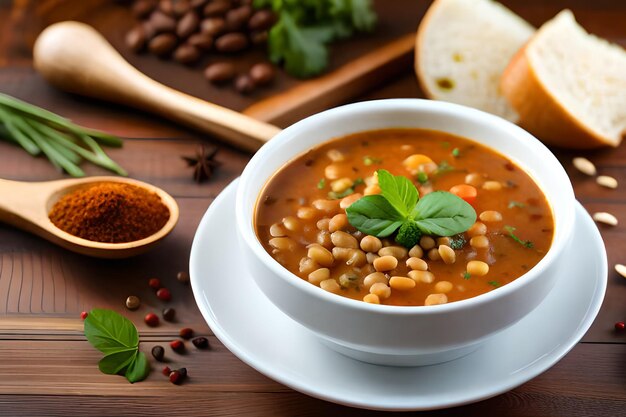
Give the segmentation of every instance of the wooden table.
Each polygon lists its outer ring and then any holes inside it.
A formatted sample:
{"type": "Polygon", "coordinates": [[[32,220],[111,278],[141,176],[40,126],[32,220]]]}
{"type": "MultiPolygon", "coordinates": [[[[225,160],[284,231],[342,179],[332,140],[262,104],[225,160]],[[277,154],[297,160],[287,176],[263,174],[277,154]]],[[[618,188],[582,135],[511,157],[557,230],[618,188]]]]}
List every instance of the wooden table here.
{"type": "MultiPolygon", "coordinates": [[[[193,154],[200,143],[212,143],[216,140],[136,111],[68,95],[50,88],[31,68],[30,45],[50,14],[53,20],[65,18],[57,5],[64,1],[0,1],[0,91],[46,107],[80,123],[131,138],[122,150],[110,150],[110,155],[128,169],[130,176],[162,187],[176,198],[181,208],[181,221],[171,236],[158,249],[137,258],[117,261],[103,261],[72,254],[14,228],[0,224],[0,415],[13,416],[52,415],[261,415],[265,416],[374,415],[379,413],[347,408],[303,395],[268,379],[240,361],[215,338],[200,316],[189,287],[176,282],[176,272],[187,270],[190,245],[201,216],[223,188],[240,174],[250,155],[222,145],[218,159],[223,163],[212,181],[198,186],[180,156],[193,154]],[[130,386],[123,378],[101,374],[96,367],[101,355],[84,340],[79,313],[94,307],[114,308],[128,315],[139,327],[144,351],[175,338],[180,327],[187,326],[210,338],[210,351],[190,350],[185,356],[172,356],[172,366],[187,366],[191,379],[181,387],[170,384],[157,368],[146,381],[130,386]],[[169,305],[177,309],[178,322],[154,328],[144,326],[142,316],[150,311],[159,312],[164,306],[146,285],[149,277],[159,277],[173,292],[173,301],[169,305]],[[137,312],[124,311],[124,299],[133,293],[144,301],[137,312]]],[[[573,170],[570,159],[577,153],[554,150],[570,174],[578,200],[590,211],[612,211],[621,222],[616,228],[600,227],[607,248],[609,261],[608,291],[601,312],[585,337],[564,359],[542,375],[508,393],[473,405],[430,413],[434,415],[484,416],[626,416],[626,334],[613,331],[614,322],[626,320],[626,281],[612,270],[614,263],[626,263],[626,202],[622,188],[626,184],[626,147],[587,153],[602,173],[616,177],[621,185],[617,191],[599,188],[594,181],[573,170]]],[[[511,0],[504,2],[536,26],[564,7],[572,8],[580,22],[591,31],[626,46],[626,3],[621,1],[511,0]]],[[[32,158],[15,147],[0,141],[0,178],[30,181],[62,178],[45,160],[32,158]]],[[[408,66],[402,76],[354,100],[390,97],[418,97],[422,95],[408,66]]],[[[162,63],[155,60],[147,65],[166,82],[167,76],[162,63]]],[[[87,2],[78,2],[69,17],[85,13],[87,2]]],[[[101,169],[86,167],[88,175],[102,174],[101,169]]],[[[121,7],[96,0],[98,7],[121,7]]],[[[422,14],[428,2],[421,1],[416,6],[422,14]]]]}

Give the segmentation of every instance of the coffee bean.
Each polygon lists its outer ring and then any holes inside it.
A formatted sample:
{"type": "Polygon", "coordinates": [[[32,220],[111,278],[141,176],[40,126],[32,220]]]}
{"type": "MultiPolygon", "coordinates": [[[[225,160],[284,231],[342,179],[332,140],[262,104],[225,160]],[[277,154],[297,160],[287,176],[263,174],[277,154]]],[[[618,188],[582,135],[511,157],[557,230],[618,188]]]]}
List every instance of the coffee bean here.
{"type": "Polygon", "coordinates": [[[192,34],[192,33],[196,32],[200,24],[200,20],[198,16],[195,12],[191,11],[184,15],[178,22],[176,30],[177,35],[181,38],[186,38],[192,34]]]}
{"type": "Polygon", "coordinates": [[[132,8],[132,12],[135,17],[141,19],[148,16],[156,7],[156,0],[138,0],[133,4],[132,8]]]}
{"type": "Polygon", "coordinates": [[[238,52],[248,47],[248,41],[245,35],[237,32],[228,33],[219,37],[215,42],[216,49],[220,52],[238,52]]]}
{"type": "Polygon", "coordinates": [[[207,18],[202,21],[200,26],[201,28],[201,32],[209,35],[214,37],[221,34],[224,30],[226,25],[223,18],[216,17],[207,18]]]}
{"type": "Polygon", "coordinates": [[[181,377],[186,378],[188,375],[187,369],[184,367],[177,369],[177,371],[183,376],[181,377]]]}
{"type": "Polygon", "coordinates": [[[250,18],[248,24],[248,28],[252,31],[265,31],[272,27],[276,21],[276,15],[272,11],[268,10],[257,10],[250,18]]]}
{"type": "Polygon", "coordinates": [[[209,343],[207,338],[200,336],[202,337],[197,337],[192,340],[193,345],[197,348],[200,349],[205,349],[209,347],[209,343]]]}
{"type": "Polygon", "coordinates": [[[157,345],[153,347],[151,351],[152,355],[156,360],[160,362],[163,361],[164,357],[164,349],[162,346],[158,345],[157,345]]]}
{"type": "Polygon", "coordinates": [[[198,8],[196,9],[203,8],[209,0],[191,0],[190,2],[190,6],[193,8],[198,8]]]}
{"type": "Polygon", "coordinates": [[[267,63],[257,63],[251,67],[249,74],[255,84],[261,86],[266,85],[270,83],[274,80],[275,72],[274,68],[271,64],[267,63]]]}
{"type": "Polygon", "coordinates": [[[226,62],[217,62],[208,66],[205,71],[204,74],[207,79],[208,80],[213,83],[223,83],[229,81],[233,79],[235,75],[235,69],[232,63],[226,62]]]}
{"type": "Polygon", "coordinates": [[[197,62],[200,57],[200,52],[197,47],[190,44],[183,44],[175,50],[173,55],[175,60],[180,63],[188,65],[197,62]]]}
{"type": "Polygon", "coordinates": [[[223,16],[227,11],[231,9],[231,5],[230,1],[222,0],[214,0],[209,3],[204,7],[203,12],[204,16],[209,17],[223,16]]]}
{"type": "Polygon", "coordinates": [[[156,33],[170,32],[174,32],[176,28],[176,20],[161,11],[157,10],[151,14],[149,19],[149,23],[152,27],[156,33]]]}
{"type": "Polygon", "coordinates": [[[125,41],[127,45],[132,51],[137,52],[141,50],[145,46],[147,39],[146,33],[142,25],[138,25],[129,31],[125,37],[125,41]]]}
{"type": "Polygon", "coordinates": [[[177,44],[177,40],[176,36],[170,33],[164,33],[156,36],[150,41],[148,45],[148,49],[154,54],[160,57],[165,57],[170,54],[177,44]]]}
{"type": "Polygon", "coordinates": [[[268,32],[266,31],[262,31],[260,32],[251,32],[249,36],[252,43],[252,44],[257,45],[263,44],[267,42],[268,36],[268,32]]]}
{"type": "Polygon", "coordinates": [[[254,82],[250,76],[246,74],[244,74],[237,77],[235,81],[235,88],[239,93],[244,94],[250,94],[255,88],[254,82]]]}
{"type": "Polygon", "coordinates": [[[175,309],[173,308],[165,308],[162,313],[163,317],[165,320],[170,322],[174,320],[176,313],[175,309]]]}
{"type": "Polygon", "coordinates": [[[189,0],[172,0],[172,7],[173,15],[176,17],[180,17],[186,14],[191,10],[191,6],[189,0]]]}
{"type": "MultiPolygon", "coordinates": [[[[187,42],[191,45],[203,50],[210,50],[213,45],[213,39],[210,35],[203,33],[197,33],[190,36],[187,42]]],[[[186,275],[187,279],[188,280],[184,281],[178,278],[181,273],[177,274],[177,279],[181,282],[189,282],[189,274],[186,275]]]]}
{"type": "Polygon", "coordinates": [[[160,0],[159,3],[158,7],[160,11],[170,16],[174,16],[173,5],[173,0],[160,0]]]}
{"type": "Polygon", "coordinates": [[[227,31],[238,31],[247,25],[248,21],[252,14],[252,8],[249,6],[242,6],[235,9],[228,11],[225,16],[226,26],[227,31]]]}
{"type": "Polygon", "coordinates": [[[170,54],[177,44],[177,40],[176,36],[170,33],[164,33],[156,36],[149,42],[148,47],[151,52],[156,55],[160,57],[165,57],[170,54]]]}

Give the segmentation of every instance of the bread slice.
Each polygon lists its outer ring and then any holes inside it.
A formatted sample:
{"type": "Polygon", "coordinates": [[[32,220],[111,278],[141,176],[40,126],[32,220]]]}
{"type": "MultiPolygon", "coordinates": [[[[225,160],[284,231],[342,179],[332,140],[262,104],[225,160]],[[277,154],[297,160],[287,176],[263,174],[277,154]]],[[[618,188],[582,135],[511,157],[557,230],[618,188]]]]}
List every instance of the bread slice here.
{"type": "Polygon", "coordinates": [[[534,33],[533,27],[501,4],[491,0],[436,0],[431,6],[419,25],[416,43],[415,68],[422,89],[429,98],[453,102],[470,106],[498,115],[515,122],[518,117],[499,91],[500,77],[512,57],[534,33]]]}
{"type": "Polygon", "coordinates": [[[543,25],[523,49],[515,56],[502,76],[501,85],[503,93],[520,116],[519,124],[545,142],[557,146],[582,149],[609,145],[617,147],[626,131],[626,51],[620,47],[589,34],[577,24],[571,11],[565,10],[543,25]]]}

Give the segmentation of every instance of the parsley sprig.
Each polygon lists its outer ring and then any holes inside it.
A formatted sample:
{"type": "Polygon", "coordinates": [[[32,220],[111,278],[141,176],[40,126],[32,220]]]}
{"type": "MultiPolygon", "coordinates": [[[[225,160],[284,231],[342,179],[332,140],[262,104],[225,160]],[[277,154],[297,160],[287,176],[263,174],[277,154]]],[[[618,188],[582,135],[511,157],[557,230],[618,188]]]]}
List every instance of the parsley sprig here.
{"type": "Polygon", "coordinates": [[[376,16],[372,9],[372,0],[255,0],[253,5],[257,8],[263,8],[270,7],[278,15],[278,21],[269,32],[268,43],[270,60],[275,63],[283,63],[287,72],[294,76],[302,78],[315,76],[325,70],[328,64],[328,51],[326,45],[336,40],[348,38],[356,32],[367,32],[372,30],[376,21],[376,16]]]}
{"type": "Polygon", "coordinates": [[[451,236],[466,231],[476,220],[476,213],[471,205],[452,193],[441,191],[432,192],[420,199],[418,190],[410,180],[403,176],[395,176],[383,169],[377,171],[381,194],[362,197],[346,209],[349,223],[361,232],[379,237],[387,237],[400,229],[395,241],[407,247],[411,247],[416,244],[422,233],[431,235],[444,236],[451,236]]]}
{"type": "Polygon", "coordinates": [[[512,226],[507,225],[503,227],[505,231],[507,231],[509,237],[526,248],[533,248],[534,246],[533,242],[529,240],[523,240],[521,239],[513,233],[516,229],[516,228],[512,226]]]}
{"type": "Polygon", "coordinates": [[[99,362],[99,370],[106,374],[123,374],[132,383],[145,379],[149,373],[150,367],[147,359],[144,353],[139,351],[139,336],[136,328],[131,321],[114,311],[103,309],[92,309],[84,321],[84,332],[87,339],[94,347],[106,355],[99,362]]]}

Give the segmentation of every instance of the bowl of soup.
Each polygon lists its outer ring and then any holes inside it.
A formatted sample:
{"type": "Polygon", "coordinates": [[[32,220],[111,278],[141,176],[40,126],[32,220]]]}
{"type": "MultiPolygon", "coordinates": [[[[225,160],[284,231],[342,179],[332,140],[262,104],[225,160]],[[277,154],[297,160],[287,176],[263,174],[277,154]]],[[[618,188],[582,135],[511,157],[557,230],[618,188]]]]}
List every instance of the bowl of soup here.
{"type": "Polygon", "coordinates": [[[483,341],[529,314],[547,295],[558,278],[559,265],[568,246],[574,219],[574,194],[567,175],[554,155],[528,132],[496,116],[454,104],[416,99],[392,99],[351,104],[311,116],[284,130],[256,153],[242,174],[236,197],[236,224],[244,262],[260,289],[276,307],[319,337],[329,347],[352,358],[376,364],[406,366],[434,364],[458,358],[476,349],[483,341]]]}

